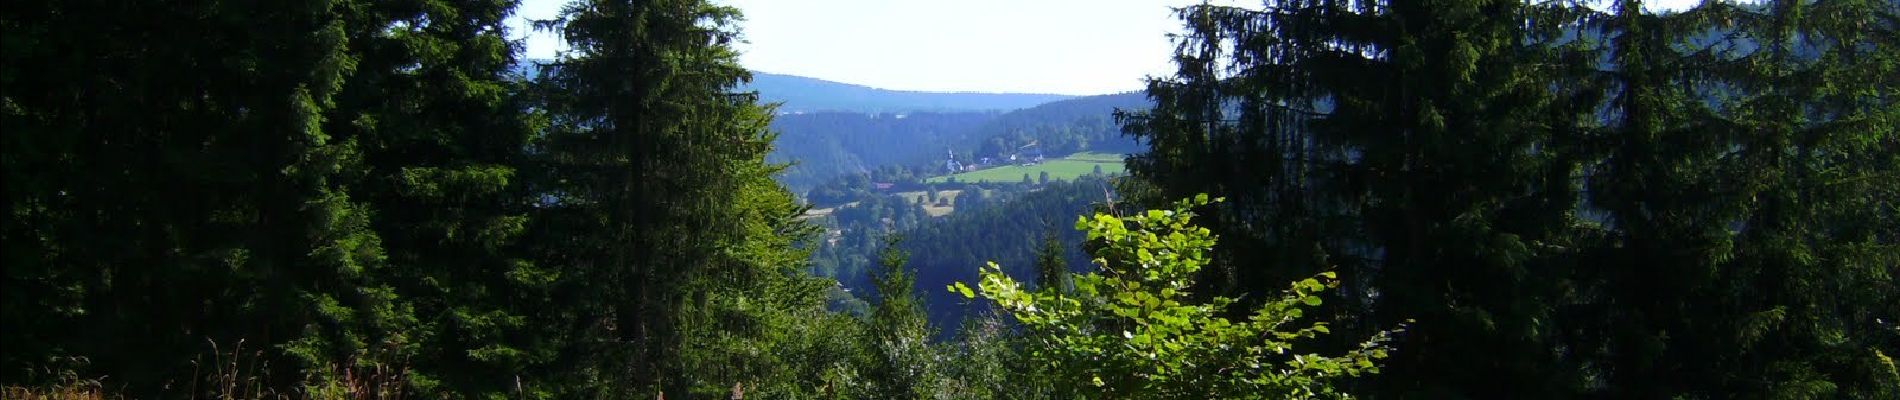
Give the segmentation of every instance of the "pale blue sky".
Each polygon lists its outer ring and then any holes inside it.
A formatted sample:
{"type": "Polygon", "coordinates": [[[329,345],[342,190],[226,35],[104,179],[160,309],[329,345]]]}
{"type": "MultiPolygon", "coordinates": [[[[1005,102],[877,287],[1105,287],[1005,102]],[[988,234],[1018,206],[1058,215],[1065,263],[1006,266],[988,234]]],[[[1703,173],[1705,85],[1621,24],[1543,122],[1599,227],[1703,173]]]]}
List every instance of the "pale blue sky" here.
{"type": "MultiPolygon", "coordinates": [[[[1171,46],[1165,34],[1178,31],[1178,24],[1170,17],[1169,7],[1198,4],[1200,0],[713,0],[740,8],[746,15],[741,63],[752,70],[805,76],[888,89],[940,91],[1023,92],[1086,95],[1138,90],[1144,76],[1170,73],[1171,46]]],[[[553,17],[567,0],[524,0],[511,26],[517,35],[527,32],[525,20],[553,17]]],[[[528,33],[526,45],[527,57],[550,58],[562,47],[557,36],[545,33],[528,33]]],[[[1650,0],[1666,8],[1678,8],[1699,0],[1650,0]]],[[[1255,4],[1259,1],[1218,1],[1222,3],[1255,4]]]]}

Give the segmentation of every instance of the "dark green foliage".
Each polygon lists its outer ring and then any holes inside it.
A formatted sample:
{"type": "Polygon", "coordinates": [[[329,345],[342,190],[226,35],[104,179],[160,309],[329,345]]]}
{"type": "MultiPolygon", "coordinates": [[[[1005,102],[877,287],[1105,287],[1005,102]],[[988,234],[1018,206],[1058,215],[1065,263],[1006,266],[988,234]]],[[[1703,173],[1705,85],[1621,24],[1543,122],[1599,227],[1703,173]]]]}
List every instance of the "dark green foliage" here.
{"type": "MultiPolygon", "coordinates": [[[[846,287],[861,291],[874,285],[872,277],[883,239],[891,234],[906,237],[900,248],[913,256],[907,260],[914,268],[919,287],[932,288],[954,281],[975,279],[967,265],[980,265],[987,258],[1008,262],[1017,276],[1040,276],[1049,267],[1077,270],[1086,268],[1087,258],[1078,251],[1081,237],[1076,231],[1057,229],[1056,215],[1088,213],[1107,199],[1109,181],[1085,177],[1074,182],[1056,182],[1037,188],[1012,185],[993,185],[991,190],[972,185],[962,187],[954,202],[955,211],[947,216],[930,217],[918,206],[892,196],[869,196],[850,206],[839,206],[827,217],[812,220],[828,229],[824,240],[813,245],[813,270],[817,275],[835,278],[846,287]]],[[[946,340],[963,319],[981,308],[933,290],[921,291],[932,324],[945,330],[938,338],[946,340]]]]}
{"type": "Polygon", "coordinates": [[[898,236],[887,236],[880,252],[878,264],[881,268],[872,277],[876,292],[877,304],[868,321],[866,338],[874,360],[865,370],[866,388],[860,395],[865,398],[899,399],[906,398],[925,398],[931,396],[930,385],[935,378],[939,364],[935,362],[931,342],[932,330],[926,317],[922,298],[915,294],[915,273],[909,270],[907,254],[898,246],[901,242],[898,236]]]}
{"type": "MultiPolygon", "coordinates": [[[[1886,398],[1895,395],[1900,383],[1880,375],[1881,351],[1891,355],[1900,336],[1887,321],[1900,311],[1894,275],[1900,268],[1894,189],[1900,181],[1896,98],[1896,8],[1889,2],[1767,2],[1756,8],[1711,4],[1676,16],[1626,12],[1604,19],[1605,30],[1612,32],[1613,96],[1603,139],[1605,163],[1588,183],[1590,204],[1601,209],[1611,226],[1610,241],[1598,253],[1606,267],[1584,276],[1605,298],[1589,309],[1600,333],[1591,344],[1612,395],[1627,397],[1750,395],[1759,398],[1886,398]],[[1727,35],[1699,41],[1706,51],[1683,53],[1676,44],[1713,31],[1727,35]]],[[[1618,10],[1636,10],[1642,3],[1624,1],[1618,10]]]]}
{"type": "Polygon", "coordinates": [[[1896,334],[1878,320],[1895,316],[1894,160],[1894,8],[1877,2],[1773,2],[1761,8],[1712,4],[1681,14],[1650,14],[1628,1],[1609,14],[1563,4],[1481,0],[1428,3],[1268,2],[1260,9],[1200,5],[1179,12],[1189,33],[1180,44],[1178,75],[1151,83],[1156,110],[1127,116],[1130,131],[1153,149],[1131,160],[1131,171],[1157,191],[1124,191],[1140,199],[1171,198],[1206,191],[1232,200],[1206,213],[1221,240],[1213,290],[1262,296],[1279,288],[1273,283],[1338,266],[1349,301],[1330,310],[1341,325],[1366,333],[1417,318],[1384,375],[1361,383],[1367,392],[1398,397],[1518,397],[1711,398],[1735,396],[1881,398],[1895,383],[1879,374],[1881,353],[1892,354],[1896,334]]]}
{"type": "Polygon", "coordinates": [[[943,357],[953,361],[941,365],[945,383],[936,388],[937,398],[964,399],[1065,399],[1074,398],[1055,391],[1043,383],[1051,381],[1045,370],[1021,368],[1032,362],[1031,355],[1022,350],[1029,339],[1022,337],[1011,323],[995,315],[984,314],[966,318],[957,332],[955,340],[944,343],[943,357]]]}
{"type": "MultiPolygon", "coordinates": [[[[592,1],[571,3],[560,20],[544,23],[559,27],[573,49],[537,81],[552,125],[537,147],[536,162],[549,176],[536,181],[542,200],[535,241],[540,258],[560,268],[562,328],[575,337],[566,345],[564,364],[588,391],[611,397],[643,397],[660,393],[718,392],[735,385],[758,386],[763,378],[785,376],[790,353],[824,345],[810,342],[774,346],[775,341],[798,339],[781,331],[790,322],[822,324],[824,319],[790,318],[819,308],[821,284],[787,276],[803,268],[790,243],[805,234],[798,223],[785,221],[799,212],[787,193],[768,181],[777,168],[762,161],[773,139],[765,130],[770,114],[750,95],[730,93],[749,74],[736,63],[736,53],[724,44],[735,39],[736,10],[696,0],[658,2],[592,1]],[[756,307],[786,307],[779,316],[756,307]]],[[[795,390],[798,386],[775,379],[767,390],[795,390]]]]}
{"type": "MultiPolygon", "coordinates": [[[[350,104],[357,98],[377,97],[419,108],[460,107],[468,93],[422,94],[373,82],[394,66],[419,64],[432,73],[467,68],[461,78],[473,87],[498,85],[490,68],[507,63],[508,49],[497,33],[479,33],[453,23],[493,24],[509,2],[471,6],[478,13],[468,20],[417,28],[410,36],[388,39],[443,50],[436,41],[457,41],[471,48],[438,53],[465,63],[449,66],[419,54],[373,51],[380,44],[363,37],[418,18],[424,10],[353,2],[314,1],[269,4],[167,4],[81,1],[10,4],[0,20],[7,51],[0,75],[0,114],[7,131],[5,149],[6,208],[5,242],[4,371],[7,383],[51,378],[33,375],[39,366],[69,367],[82,374],[112,376],[130,395],[155,396],[167,381],[193,379],[192,360],[210,352],[210,343],[261,350],[268,367],[260,372],[277,384],[415,356],[433,334],[416,316],[397,268],[409,261],[376,231],[373,186],[396,171],[376,155],[396,145],[361,129],[379,116],[350,104]],[[60,359],[85,360],[73,365],[50,365],[60,359]]],[[[468,121],[479,129],[521,132],[506,121],[468,121]]]]}
{"type": "Polygon", "coordinates": [[[1468,1],[1437,4],[1400,4],[1374,9],[1337,2],[1269,2],[1265,10],[1217,7],[1189,8],[1179,13],[1194,36],[1181,44],[1181,73],[1150,85],[1158,109],[1132,120],[1131,131],[1152,143],[1153,152],[1130,160],[1132,169],[1174,197],[1205,191],[1233,200],[1210,212],[1211,226],[1224,240],[1219,292],[1270,294],[1282,282],[1337,266],[1348,285],[1341,291],[1351,300],[1333,310],[1358,317],[1345,321],[1362,329],[1387,329],[1409,318],[1419,320],[1413,333],[1399,338],[1389,372],[1380,379],[1394,392],[1433,396],[1526,397],[1567,391],[1548,350],[1557,330],[1538,325],[1553,318],[1558,287],[1554,283],[1574,221],[1551,203],[1565,201],[1568,177],[1549,173],[1568,170],[1555,150],[1568,124],[1539,118],[1572,115],[1551,87],[1554,70],[1535,66],[1553,56],[1537,48],[1559,32],[1548,22],[1520,18],[1560,12],[1503,1],[1468,1]]]}
{"type": "Polygon", "coordinates": [[[1040,277],[1039,265],[1063,265],[1070,271],[1083,271],[1089,268],[1087,255],[1080,251],[1081,233],[1063,228],[1063,215],[1083,215],[1094,211],[1096,206],[1112,200],[1104,197],[1110,181],[1084,178],[1071,182],[1055,182],[1033,190],[1014,193],[997,193],[991,203],[978,206],[964,205],[969,192],[958,196],[958,211],[937,221],[901,232],[906,238],[905,247],[918,274],[918,287],[929,289],[923,292],[932,321],[939,326],[954,328],[957,322],[981,313],[986,304],[973,304],[935,289],[956,281],[972,281],[976,279],[972,266],[981,266],[989,259],[1005,264],[1011,277],[1040,277]],[[1038,262],[1052,256],[1061,258],[1061,262],[1038,262]]]}
{"type": "Polygon", "coordinates": [[[522,371],[552,361],[557,337],[537,315],[548,300],[552,272],[518,250],[533,205],[520,171],[536,119],[528,113],[522,84],[508,77],[514,50],[499,31],[487,29],[502,24],[502,17],[515,5],[511,2],[409,4],[383,3],[352,9],[370,22],[349,29],[351,52],[359,55],[355,72],[329,121],[329,130],[358,139],[366,172],[350,184],[373,212],[373,226],[382,239],[389,267],[375,276],[388,282],[414,315],[402,360],[419,389],[476,396],[517,392],[522,371]]]}
{"type": "Polygon", "coordinates": [[[685,289],[693,298],[682,312],[682,364],[692,366],[681,377],[691,380],[691,394],[723,396],[737,384],[749,395],[767,398],[813,398],[826,386],[840,383],[838,372],[864,363],[855,341],[859,334],[858,323],[851,315],[827,312],[826,292],[837,288],[834,280],[814,278],[806,274],[808,253],[795,250],[795,244],[813,236],[812,227],[793,218],[803,210],[769,173],[778,169],[757,157],[734,166],[737,173],[744,174],[747,182],[738,199],[741,238],[710,270],[694,278],[685,289]]]}
{"type": "Polygon", "coordinates": [[[1036,251],[1035,258],[1035,267],[1037,272],[1035,284],[1039,290],[1044,289],[1056,291],[1064,291],[1068,286],[1067,281],[1070,270],[1066,261],[1066,251],[1064,242],[1052,232],[1044,234],[1036,251]]]}
{"type": "Polygon", "coordinates": [[[531,83],[521,81],[501,24],[514,2],[343,2],[268,5],[63,2],[10,4],[0,16],[7,51],[0,78],[0,115],[5,125],[5,272],[0,383],[39,385],[71,372],[140,398],[189,397],[213,352],[255,358],[244,378],[285,393],[375,371],[402,371],[401,391],[429,397],[533,397],[647,393],[723,393],[737,384],[768,396],[809,396],[849,360],[856,320],[824,311],[828,281],[804,277],[806,255],[793,246],[814,232],[792,218],[804,210],[772,178],[781,168],[767,163],[769,111],[732,90],[746,77],[728,46],[734,10],[698,2],[576,4],[560,22],[575,50],[531,83]],[[840,331],[838,337],[791,334],[806,331],[840,331]]]}
{"type": "Polygon", "coordinates": [[[814,221],[826,230],[821,242],[812,244],[812,271],[816,275],[835,279],[845,287],[859,290],[874,286],[872,276],[878,268],[874,264],[882,258],[883,242],[892,234],[903,232],[928,224],[929,217],[919,206],[894,196],[864,195],[853,204],[836,206],[829,216],[814,221]]]}
{"type": "Polygon", "coordinates": [[[531,67],[517,62],[503,22],[515,1],[72,2],[14,2],[0,9],[0,196],[9,215],[0,225],[0,385],[42,387],[84,379],[136,399],[214,397],[204,378],[246,359],[245,385],[296,398],[322,398],[375,378],[418,398],[997,398],[1223,398],[1364,395],[1377,398],[1894,398],[1900,395],[1900,285],[1900,54],[1900,12],[1890,0],[1715,2],[1679,13],[1647,13],[1633,0],[1600,11],[1565,2],[1272,0],[1257,8],[1204,5],[1183,9],[1178,74],[1152,82],[1146,100],[1130,94],[1068,99],[1010,113],[792,114],[777,117],[750,92],[735,50],[737,10],[705,0],[575,0],[552,22],[572,50],[531,67]],[[1022,177],[1022,184],[924,184],[956,163],[1137,148],[1152,147],[1129,163],[1135,179],[1022,177]],[[1121,216],[1114,195],[1151,206],[1204,191],[1229,200],[1121,216]],[[980,279],[987,302],[964,302],[971,289],[914,291],[980,279]],[[1389,353],[1358,340],[1402,327],[1389,353]],[[777,129],[798,168],[770,162],[777,129]],[[1123,139],[1107,111],[1126,108],[1123,139]],[[1087,213],[1078,233],[1053,229],[1087,213]],[[1012,277],[1035,278],[1033,293],[1012,277]]]}

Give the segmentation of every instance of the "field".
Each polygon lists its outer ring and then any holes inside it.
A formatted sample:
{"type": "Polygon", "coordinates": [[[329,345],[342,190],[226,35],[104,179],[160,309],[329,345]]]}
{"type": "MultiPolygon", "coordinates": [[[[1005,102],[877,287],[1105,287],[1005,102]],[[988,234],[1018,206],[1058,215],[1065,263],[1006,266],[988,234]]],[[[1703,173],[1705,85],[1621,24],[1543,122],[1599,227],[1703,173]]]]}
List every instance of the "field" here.
{"type": "Polygon", "coordinates": [[[910,204],[921,204],[927,214],[933,217],[937,217],[947,215],[953,212],[956,199],[961,193],[961,190],[947,190],[938,192],[938,197],[945,200],[944,202],[945,206],[940,207],[935,204],[928,201],[928,197],[924,191],[899,192],[895,194],[910,204]]]}
{"type": "Polygon", "coordinates": [[[931,178],[925,182],[932,183],[941,183],[953,178],[960,182],[986,182],[1009,183],[1020,182],[1026,173],[1032,180],[1038,179],[1042,172],[1048,172],[1051,180],[1070,180],[1092,173],[1098,165],[1104,174],[1114,175],[1123,173],[1125,169],[1122,163],[1123,155],[1119,154],[1091,153],[1078,153],[1057,159],[1051,159],[1035,165],[1012,165],[931,178]]]}

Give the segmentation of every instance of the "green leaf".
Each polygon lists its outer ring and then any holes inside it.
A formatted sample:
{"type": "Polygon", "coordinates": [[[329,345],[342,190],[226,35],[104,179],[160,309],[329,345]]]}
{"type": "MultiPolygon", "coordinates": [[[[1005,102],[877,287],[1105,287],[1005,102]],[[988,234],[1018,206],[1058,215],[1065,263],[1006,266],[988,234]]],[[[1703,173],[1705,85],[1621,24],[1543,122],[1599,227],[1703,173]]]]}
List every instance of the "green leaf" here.
{"type": "Polygon", "coordinates": [[[967,299],[972,299],[976,296],[972,289],[960,281],[959,281],[947,286],[948,290],[953,293],[959,293],[967,299]]]}

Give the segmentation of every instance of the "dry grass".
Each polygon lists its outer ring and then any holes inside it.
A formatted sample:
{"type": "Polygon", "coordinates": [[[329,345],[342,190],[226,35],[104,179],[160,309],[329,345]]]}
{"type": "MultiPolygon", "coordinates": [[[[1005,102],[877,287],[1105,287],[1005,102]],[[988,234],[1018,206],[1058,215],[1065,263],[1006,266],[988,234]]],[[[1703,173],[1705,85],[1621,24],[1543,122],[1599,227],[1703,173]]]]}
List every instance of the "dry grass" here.
{"type": "Polygon", "coordinates": [[[117,396],[107,396],[100,383],[96,381],[83,381],[62,384],[49,387],[37,388],[32,388],[13,386],[0,388],[0,398],[11,400],[92,400],[117,399],[122,398],[117,396]]]}
{"type": "MultiPolygon", "coordinates": [[[[198,367],[185,390],[190,399],[227,400],[399,400],[405,397],[408,379],[407,368],[383,364],[368,366],[352,365],[333,368],[329,373],[309,376],[298,386],[287,388],[270,387],[268,373],[271,367],[261,351],[245,350],[243,340],[226,352],[213,342],[209,361],[201,358],[192,363],[198,367]]],[[[127,397],[106,391],[106,384],[100,379],[79,379],[75,373],[63,372],[58,383],[42,387],[0,386],[0,400],[119,400],[127,397]]]]}

